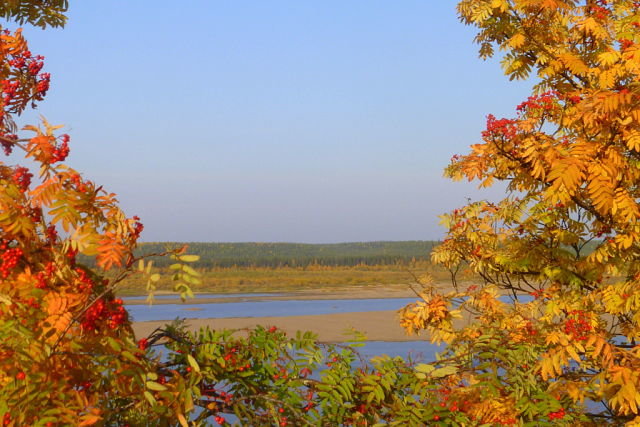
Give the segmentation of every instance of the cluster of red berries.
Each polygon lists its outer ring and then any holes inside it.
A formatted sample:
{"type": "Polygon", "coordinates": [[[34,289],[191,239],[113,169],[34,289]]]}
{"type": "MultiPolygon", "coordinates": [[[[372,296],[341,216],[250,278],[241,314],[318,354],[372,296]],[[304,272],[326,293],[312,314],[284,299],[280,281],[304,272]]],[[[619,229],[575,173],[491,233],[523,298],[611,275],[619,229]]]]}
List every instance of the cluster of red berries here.
{"type": "Polygon", "coordinates": [[[31,75],[35,76],[39,74],[44,64],[42,61],[45,59],[44,56],[40,55],[32,56],[32,54],[28,49],[18,54],[14,55],[12,59],[8,61],[9,65],[18,68],[25,68],[25,65],[31,75]]]}
{"type": "Polygon", "coordinates": [[[31,183],[31,179],[34,175],[29,172],[29,169],[25,167],[16,167],[12,176],[12,179],[14,182],[23,192],[27,190],[31,183]]]}
{"type": "Polygon", "coordinates": [[[54,272],[56,268],[54,262],[49,262],[45,267],[45,271],[41,271],[36,274],[37,283],[36,283],[35,287],[39,289],[45,289],[47,286],[47,278],[52,277],[54,272]]]}
{"type": "Polygon", "coordinates": [[[223,417],[218,415],[213,419],[220,425],[225,425],[226,423],[226,419],[223,417]]]}
{"type": "Polygon", "coordinates": [[[458,221],[458,222],[454,224],[453,229],[458,228],[462,228],[464,225],[469,223],[469,220],[466,220],[462,221],[458,221]]]}
{"type": "Polygon", "coordinates": [[[33,223],[39,223],[42,219],[42,209],[39,207],[32,207],[29,212],[29,217],[33,223]]]}
{"type": "Polygon", "coordinates": [[[505,118],[501,119],[496,119],[494,115],[489,114],[487,117],[486,129],[482,133],[482,138],[492,138],[501,137],[506,139],[510,139],[514,138],[517,134],[517,121],[505,118]]]}
{"type": "Polygon", "coordinates": [[[451,389],[442,387],[436,391],[443,396],[441,398],[442,400],[439,405],[440,407],[444,408],[448,408],[451,412],[466,411],[468,410],[471,403],[469,400],[460,401],[456,401],[451,398],[451,389]]]}
{"type": "Polygon", "coordinates": [[[78,287],[80,291],[84,292],[92,290],[94,286],[94,282],[84,269],[76,267],[74,271],[78,274],[78,279],[77,279],[79,283],[78,287]]]}
{"type": "Polygon", "coordinates": [[[312,372],[311,368],[305,367],[301,369],[299,373],[301,377],[305,378],[311,374],[312,372]]]}
{"type": "Polygon", "coordinates": [[[65,160],[69,154],[70,151],[68,146],[68,142],[64,141],[59,145],[59,146],[54,149],[52,155],[51,159],[51,163],[53,163],[60,162],[65,160]]]}
{"type": "Polygon", "coordinates": [[[75,174],[70,177],[71,181],[78,191],[83,192],[87,191],[87,185],[83,182],[79,174],[75,174]]]}
{"type": "Polygon", "coordinates": [[[550,111],[556,107],[556,100],[559,94],[555,91],[547,91],[545,93],[528,97],[527,101],[523,102],[516,107],[517,112],[530,112],[534,111],[539,112],[550,111]]]}
{"type": "MultiPolygon", "coordinates": [[[[16,141],[17,141],[17,135],[13,134],[5,133],[1,133],[0,131],[0,145],[1,145],[4,152],[7,156],[11,154],[16,141]]],[[[1,111],[0,114],[1,116],[1,111]]]]}
{"type": "Polygon", "coordinates": [[[232,347],[222,358],[229,363],[232,367],[241,372],[250,368],[251,366],[249,362],[245,363],[239,359],[237,354],[238,350],[236,347],[232,347]]]}
{"type": "Polygon", "coordinates": [[[107,326],[113,329],[124,323],[127,318],[127,313],[122,304],[123,303],[121,299],[117,299],[108,302],[103,299],[99,299],[86,311],[81,323],[82,329],[97,331],[99,322],[106,320],[107,326]]]}
{"type": "Polygon", "coordinates": [[[524,333],[530,336],[536,336],[538,333],[538,331],[537,331],[532,323],[533,322],[528,321],[522,329],[523,329],[524,333]]]}
{"type": "Polygon", "coordinates": [[[621,44],[620,45],[622,50],[625,50],[633,46],[634,44],[635,43],[631,40],[625,39],[621,39],[617,41],[621,44]]]}
{"type": "Polygon", "coordinates": [[[531,292],[529,292],[529,296],[530,295],[536,299],[540,298],[544,296],[544,290],[535,290],[531,292]]]}
{"type": "Polygon", "coordinates": [[[2,86],[2,99],[5,104],[9,104],[18,94],[18,91],[20,87],[20,82],[17,80],[8,80],[7,79],[0,81],[0,83],[2,86]]]}
{"type": "Polygon", "coordinates": [[[45,234],[49,243],[54,243],[57,239],[58,235],[56,230],[55,225],[48,225],[45,231],[45,234]]]}
{"type": "Polygon", "coordinates": [[[611,13],[611,11],[606,8],[599,5],[592,5],[588,7],[588,12],[596,18],[602,20],[606,19],[611,13]]]}
{"type": "Polygon", "coordinates": [[[218,396],[223,400],[225,404],[229,405],[234,396],[232,393],[228,393],[224,391],[220,391],[216,393],[218,394],[218,396]]]}
{"type": "Polygon", "coordinates": [[[307,402],[305,406],[303,407],[303,411],[307,412],[312,409],[315,405],[316,404],[312,401],[314,397],[314,392],[311,390],[307,392],[306,399],[307,402]]]}
{"type": "Polygon", "coordinates": [[[77,253],[78,255],[78,250],[74,250],[73,248],[69,248],[65,254],[68,260],[71,267],[75,267],[76,259],[77,253]]]}
{"type": "Polygon", "coordinates": [[[560,419],[564,418],[566,414],[564,408],[560,408],[558,411],[552,412],[548,414],[548,418],[552,421],[556,419],[560,419]]]}
{"type": "Polygon", "coordinates": [[[7,278],[15,267],[19,262],[23,256],[23,252],[21,248],[8,248],[8,244],[4,241],[0,246],[0,251],[3,251],[2,255],[0,255],[0,275],[3,279],[7,278]]]}
{"type": "MultiPolygon", "coordinates": [[[[11,57],[6,60],[8,66],[11,67],[8,74],[14,76],[12,80],[6,79],[1,81],[2,92],[0,96],[7,111],[13,113],[21,113],[30,101],[38,101],[43,99],[49,88],[50,82],[50,75],[47,73],[41,73],[44,63],[43,64],[44,57],[39,55],[35,56],[28,50],[18,52],[11,52],[11,57]]],[[[7,37],[17,42],[21,40],[18,33],[12,37],[10,32],[3,32],[7,37]]],[[[12,42],[3,40],[2,44],[5,45],[12,42]]]]}
{"type": "Polygon", "coordinates": [[[570,318],[565,321],[564,328],[564,332],[579,341],[583,341],[588,338],[587,333],[593,329],[591,325],[588,323],[588,319],[584,311],[580,310],[576,310],[569,313],[571,315],[575,316],[574,318],[570,318]]]}
{"type": "Polygon", "coordinates": [[[38,99],[42,99],[48,90],[50,86],[50,80],[51,76],[50,73],[43,73],[38,76],[40,79],[37,84],[36,87],[36,96],[38,99]]]}
{"type": "Polygon", "coordinates": [[[41,271],[36,274],[36,278],[37,282],[34,286],[39,289],[44,289],[47,287],[47,283],[45,273],[41,271]]]}
{"type": "Polygon", "coordinates": [[[145,351],[148,348],[149,344],[148,340],[147,338],[143,338],[139,340],[138,341],[137,346],[141,351],[145,351]]]}
{"type": "MultiPolygon", "coordinates": [[[[288,373],[287,375],[286,369],[281,367],[279,371],[279,373],[274,374],[273,377],[274,380],[283,379],[287,379],[288,377],[288,373]]],[[[326,365],[330,367],[332,365],[329,363],[326,365]]]]}
{"type": "Polygon", "coordinates": [[[570,101],[571,103],[576,104],[580,103],[582,101],[582,97],[578,95],[573,95],[566,98],[566,99],[570,101]]]}
{"type": "Polygon", "coordinates": [[[331,361],[327,362],[326,361],[326,366],[328,367],[332,367],[333,363],[335,363],[339,361],[338,357],[334,357],[336,356],[332,357],[331,361]]]}
{"type": "Polygon", "coordinates": [[[40,305],[34,297],[31,297],[25,301],[27,305],[33,308],[39,309],[40,307],[40,305]]]}
{"type": "MultiPolygon", "coordinates": [[[[44,64],[41,60],[33,60],[28,64],[27,68],[30,74],[34,76],[37,76],[43,68],[44,64]]],[[[45,58],[40,56],[38,56],[43,59],[45,58]]]]}

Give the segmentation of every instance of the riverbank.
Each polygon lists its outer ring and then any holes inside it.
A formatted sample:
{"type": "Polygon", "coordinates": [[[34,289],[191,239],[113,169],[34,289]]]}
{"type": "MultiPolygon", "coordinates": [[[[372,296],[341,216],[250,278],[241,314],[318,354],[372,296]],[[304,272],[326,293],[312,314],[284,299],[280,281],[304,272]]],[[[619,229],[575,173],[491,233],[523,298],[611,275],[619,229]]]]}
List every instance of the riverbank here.
{"type": "MultiPolygon", "coordinates": [[[[423,336],[407,335],[399,323],[398,312],[394,311],[353,312],[310,315],[281,316],[186,319],[186,323],[189,329],[194,330],[207,326],[214,329],[250,329],[258,325],[275,326],[292,335],[299,331],[311,331],[317,334],[320,341],[329,342],[344,342],[354,339],[346,331],[353,329],[365,334],[368,340],[397,342],[427,339],[423,336]]],[[[415,290],[406,285],[388,285],[386,286],[359,286],[336,288],[319,288],[271,295],[213,296],[200,297],[181,303],[179,298],[167,298],[168,294],[163,294],[163,298],[154,300],[153,305],[174,304],[184,304],[185,311],[189,311],[189,304],[220,304],[238,302],[317,300],[385,299],[396,298],[418,298],[415,290]]],[[[171,321],[150,321],[134,322],[133,327],[137,337],[144,337],[171,321]]],[[[125,301],[129,305],[149,304],[143,299],[125,301]]],[[[451,288],[449,283],[438,285],[446,290],[451,288]]]]}
{"type": "MultiPolygon", "coordinates": [[[[253,328],[258,325],[275,326],[293,336],[298,331],[311,331],[317,334],[320,341],[327,342],[343,342],[353,340],[353,335],[344,334],[351,328],[365,334],[368,340],[377,341],[413,341],[423,339],[425,337],[408,336],[400,326],[397,311],[377,311],[371,312],[341,313],[318,315],[269,317],[252,317],[213,319],[187,319],[186,323],[189,329],[195,330],[207,326],[214,329],[242,329],[253,328]]],[[[142,337],[147,336],[157,328],[165,325],[168,321],[149,321],[147,322],[135,322],[133,326],[136,337],[142,337]]]]}
{"type": "MultiPolygon", "coordinates": [[[[396,298],[408,298],[417,297],[416,291],[420,289],[414,285],[413,289],[405,284],[397,285],[373,286],[346,286],[338,288],[332,287],[324,288],[320,287],[290,292],[281,292],[270,295],[261,294],[254,296],[248,293],[236,296],[221,294],[213,296],[198,297],[186,300],[183,304],[210,304],[278,300],[308,300],[331,299],[373,299],[396,298]]],[[[164,304],[178,304],[183,303],[177,295],[164,292],[156,294],[163,297],[153,299],[153,305],[164,304]],[[169,299],[170,294],[176,296],[169,299]]],[[[145,305],[149,303],[143,299],[130,299],[124,297],[127,305],[145,305]]],[[[452,289],[449,282],[437,285],[446,291],[452,289]]]]}

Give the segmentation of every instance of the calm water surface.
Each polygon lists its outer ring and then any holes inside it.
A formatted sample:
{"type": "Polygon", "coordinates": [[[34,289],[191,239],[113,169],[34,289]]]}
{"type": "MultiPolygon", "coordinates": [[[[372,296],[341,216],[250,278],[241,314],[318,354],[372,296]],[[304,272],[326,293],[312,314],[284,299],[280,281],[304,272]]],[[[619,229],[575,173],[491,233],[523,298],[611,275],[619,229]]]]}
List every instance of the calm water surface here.
{"type": "MultiPolygon", "coordinates": [[[[416,298],[360,299],[318,300],[276,300],[205,304],[197,304],[197,298],[225,298],[279,296],[284,294],[265,293],[261,294],[200,294],[195,298],[183,304],[128,305],[127,309],[132,316],[134,321],[172,320],[177,317],[184,318],[216,318],[312,315],[353,312],[382,311],[397,310],[410,303],[415,302],[416,298]]],[[[399,356],[405,358],[409,356],[417,360],[433,360],[436,352],[442,348],[425,341],[405,341],[401,342],[369,341],[364,346],[357,349],[366,358],[386,354],[392,357],[399,356]]],[[[138,300],[146,298],[146,296],[123,298],[126,304],[126,300],[138,300]]],[[[176,295],[161,295],[157,299],[176,298],[176,295]]]]}
{"type": "Polygon", "coordinates": [[[397,310],[410,303],[415,302],[416,298],[391,298],[387,299],[314,300],[287,300],[259,301],[207,304],[170,304],[142,305],[130,305],[126,308],[132,316],[134,321],[173,320],[177,317],[184,318],[217,318],[250,317],[290,316],[301,315],[314,315],[353,312],[384,311],[397,310]]]}
{"type": "MultiPolygon", "coordinates": [[[[194,301],[200,298],[215,298],[219,299],[228,298],[239,298],[262,297],[276,297],[286,295],[282,293],[233,293],[227,294],[205,293],[195,294],[195,298],[187,301],[194,301]]],[[[162,300],[169,299],[176,299],[180,298],[179,294],[164,294],[160,295],[154,295],[154,299],[162,300]]],[[[141,296],[127,296],[122,298],[125,303],[130,300],[137,301],[142,300],[146,300],[147,296],[143,295],[141,296]]]]}

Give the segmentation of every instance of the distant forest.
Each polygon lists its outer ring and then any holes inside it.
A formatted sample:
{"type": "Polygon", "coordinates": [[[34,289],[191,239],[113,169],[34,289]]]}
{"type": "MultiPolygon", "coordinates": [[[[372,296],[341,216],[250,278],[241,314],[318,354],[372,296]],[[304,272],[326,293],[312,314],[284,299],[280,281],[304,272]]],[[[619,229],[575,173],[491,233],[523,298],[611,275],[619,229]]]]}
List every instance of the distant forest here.
{"type": "MultiPolygon", "coordinates": [[[[185,243],[175,242],[141,243],[136,255],[159,253],[168,249],[179,248],[185,244],[189,245],[188,254],[200,255],[200,260],[194,266],[198,268],[258,267],[306,267],[310,265],[333,266],[380,265],[405,264],[414,261],[428,261],[433,248],[441,242],[435,241],[380,241],[376,242],[366,242],[327,244],[273,243],[185,243]]],[[[167,266],[174,262],[166,258],[155,258],[154,265],[161,267],[167,266]]]]}

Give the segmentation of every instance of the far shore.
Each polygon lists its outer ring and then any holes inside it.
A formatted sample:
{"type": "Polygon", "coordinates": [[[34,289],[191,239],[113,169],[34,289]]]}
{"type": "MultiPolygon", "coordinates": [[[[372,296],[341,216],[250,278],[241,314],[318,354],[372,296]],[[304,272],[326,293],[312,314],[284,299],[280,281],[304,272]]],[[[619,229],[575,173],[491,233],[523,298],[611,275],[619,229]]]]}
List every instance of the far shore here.
{"type": "MultiPolygon", "coordinates": [[[[329,287],[325,288],[321,287],[294,291],[283,291],[273,290],[274,295],[262,296],[254,296],[249,293],[238,292],[244,295],[240,297],[228,297],[221,292],[218,296],[198,297],[197,301],[192,298],[182,302],[179,296],[174,293],[164,292],[156,292],[157,296],[163,295],[163,299],[155,298],[151,304],[206,304],[276,300],[302,300],[325,299],[367,299],[390,298],[418,298],[416,291],[420,288],[416,285],[412,288],[405,284],[398,285],[371,286],[361,286],[329,287]],[[176,298],[164,298],[168,295],[174,295],[176,298]]],[[[143,305],[150,304],[144,299],[135,300],[127,299],[125,304],[132,305],[143,305]]],[[[451,283],[444,283],[435,285],[446,291],[451,290],[451,283]]],[[[125,299],[132,296],[126,294],[125,299]]],[[[211,292],[203,291],[204,295],[211,292]]],[[[265,294],[271,292],[259,292],[265,294]]]]}

